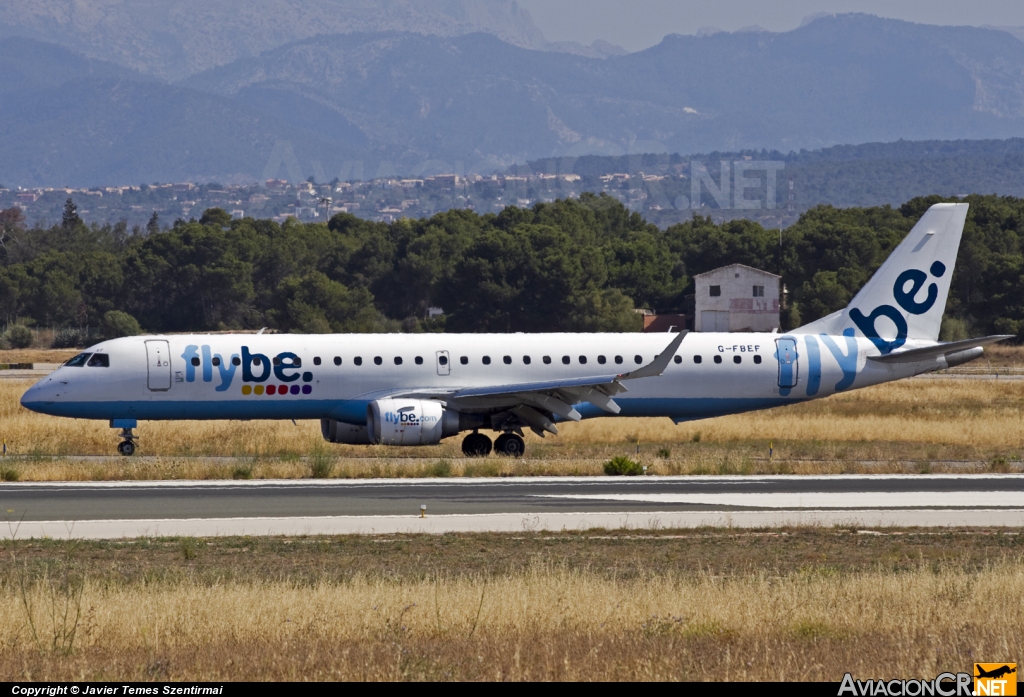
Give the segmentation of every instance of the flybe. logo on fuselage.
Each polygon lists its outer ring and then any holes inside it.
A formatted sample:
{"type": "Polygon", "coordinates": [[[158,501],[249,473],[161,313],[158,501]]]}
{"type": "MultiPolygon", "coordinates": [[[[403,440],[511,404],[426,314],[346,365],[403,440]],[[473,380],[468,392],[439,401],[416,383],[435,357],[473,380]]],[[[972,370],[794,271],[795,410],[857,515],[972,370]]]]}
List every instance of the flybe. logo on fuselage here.
{"type": "MultiPolygon", "coordinates": [[[[857,308],[852,308],[849,313],[851,319],[860,331],[885,355],[904,345],[908,336],[908,324],[902,313],[896,308],[887,304],[876,307],[869,315],[865,315],[857,308]],[[895,325],[896,335],[894,339],[888,340],[881,338],[875,324],[879,317],[886,317],[895,325]]],[[[919,269],[909,269],[898,275],[893,288],[893,296],[898,306],[908,313],[914,315],[923,315],[935,305],[938,295],[938,286],[934,282],[928,285],[926,297],[920,303],[916,297],[927,281],[929,275],[919,269]]],[[[946,267],[941,261],[934,261],[929,270],[932,276],[940,278],[946,273],[946,267]]]]}
{"type": "Polygon", "coordinates": [[[293,352],[282,352],[270,359],[264,354],[252,353],[248,346],[242,346],[240,354],[232,354],[226,358],[218,353],[213,353],[209,345],[187,345],[182,355],[185,365],[184,381],[190,383],[195,382],[199,370],[202,382],[213,383],[216,368],[220,382],[215,389],[219,392],[228,391],[240,366],[242,375],[243,393],[248,394],[254,391],[258,394],[311,394],[312,372],[302,371],[301,359],[293,352]],[[262,386],[267,381],[285,383],[281,385],[262,386]],[[255,390],[243,383],[257,383],[255,390]],[[301,381],[304,385],[290,384],[301,381]]]}

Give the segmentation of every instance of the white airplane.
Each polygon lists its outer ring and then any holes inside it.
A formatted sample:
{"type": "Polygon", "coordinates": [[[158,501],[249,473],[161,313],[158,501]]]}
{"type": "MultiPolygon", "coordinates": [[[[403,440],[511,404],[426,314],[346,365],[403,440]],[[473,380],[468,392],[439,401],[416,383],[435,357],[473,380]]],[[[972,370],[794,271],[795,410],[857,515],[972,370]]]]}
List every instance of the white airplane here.
{"type": "Polygon", "coordinates": [[[499,433],[492,447],[504,456],[524,454],[523,429],[556,434],[558,422],[610,416],[670,417],[676,423],[791,404],[962,364],[983,355],[983,346],[1009,337],[993,336],[943,344],[937,338],[968,207],[967,203],[933,205],[847,308],[788,333],[722,333],[636,334],[198,335],[139,336],[106,341],[89,348],[29,389],[20,402],[30,410],[56,416],[105,420],[120,431],[119,453],[132,455],[138,420],[183,420],[318,419],[327,442],[352,444],[431,445],[469,430],[461,446],[466,456],[488,456],[493,442],[482,430],[499,433]]]}

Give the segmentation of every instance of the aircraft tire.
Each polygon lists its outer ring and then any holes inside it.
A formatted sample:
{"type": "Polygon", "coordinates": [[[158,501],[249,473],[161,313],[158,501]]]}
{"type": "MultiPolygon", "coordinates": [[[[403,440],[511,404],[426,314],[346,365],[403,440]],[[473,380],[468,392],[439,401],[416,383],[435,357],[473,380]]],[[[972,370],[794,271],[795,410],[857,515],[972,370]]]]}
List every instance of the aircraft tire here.
{"type": "Polygon", "coordinates": [[[492,444],[490,439],[485,435],[478,433],[471,433],[463,440],[462,447],[463,454],[469,457],[486,457],[492,452],[492,444]]]}
{"type": "Polygon", "coordinates": [[[523,456],[525,449],[525,444],[522,438],[516,434],[510,433],[506,433],[497,438],[494,445],[497,454],[509,457],[518,458],[523,456]]]}
{"type": "Polygon", "coordinates": [[[119,453],[123,456],[129,457],[133,455],[135,451],[135,444],[131,441],[122,441],[117,448],[119,453]]]}

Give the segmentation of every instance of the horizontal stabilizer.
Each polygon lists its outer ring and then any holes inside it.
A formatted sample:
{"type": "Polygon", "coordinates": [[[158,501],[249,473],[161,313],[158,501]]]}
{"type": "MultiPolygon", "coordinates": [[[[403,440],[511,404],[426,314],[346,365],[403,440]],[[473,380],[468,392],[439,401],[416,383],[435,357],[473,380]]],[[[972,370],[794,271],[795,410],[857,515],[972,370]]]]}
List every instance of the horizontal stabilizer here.
{"type": "Polygon", "coordinates": [[[917,362],[957,353],[1014,338],[1014,335],[994,335],[991,336],[945,343],[927,347],[894,352],[886,355],[868,357],[868,360],[881,363],[906,363],[917,362]]]}

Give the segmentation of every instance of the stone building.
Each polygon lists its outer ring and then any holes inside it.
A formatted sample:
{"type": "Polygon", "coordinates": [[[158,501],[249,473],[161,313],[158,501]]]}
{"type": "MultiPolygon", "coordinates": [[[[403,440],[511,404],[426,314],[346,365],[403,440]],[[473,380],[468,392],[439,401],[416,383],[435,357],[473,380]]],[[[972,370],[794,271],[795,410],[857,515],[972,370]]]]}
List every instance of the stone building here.
{"type": "Polygon", "coordinates": [[[695,306],[694,327],[697,332],[738,332],[742,331],[769,332],[780,327],[780,276],[740,264],[733,264],[695,276],[695,306]]]}

